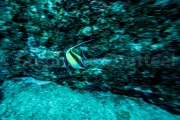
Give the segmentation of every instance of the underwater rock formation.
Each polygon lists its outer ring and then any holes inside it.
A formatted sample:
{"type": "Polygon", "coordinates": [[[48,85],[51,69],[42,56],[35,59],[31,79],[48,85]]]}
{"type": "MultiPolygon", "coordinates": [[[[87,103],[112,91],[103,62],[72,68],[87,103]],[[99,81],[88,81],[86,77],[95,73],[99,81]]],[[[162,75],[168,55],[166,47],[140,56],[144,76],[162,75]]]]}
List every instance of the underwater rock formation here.
{"type": "Polygon", "coordinates": [[[32,77],[41,80],[52,81],[62,85],[68,85],[74,89],[79,89],[91,91],[109,91],[116,94],[124,95],[141,98],[148,103],[154,104],[172,113],[180,114],[180,68],[179,64],[180,38],[180,3],[176,0],[168,1],[170,0],[127,0],[129,1],[121,0],[95,0],[91,1],[87,0],[78,0],[74,1],[70,0],[54,1],[23,0],[15,1],[2,0],[0,3],[0,12],[1,16],[0,21],[0,36],[1,42],[0,46],[1,62],[1,80],[5,80],[17,77],[32,77]],[[79,71],[78,70],[72,71],[66,69],[63,62],[63,57],[67,49],[79,43],[91,39],[95,39],[90,43],[85,44],[78,48],[76,52],[83,51],[88,59],[85,63],[87,65],[87,69],[79,71]]]}

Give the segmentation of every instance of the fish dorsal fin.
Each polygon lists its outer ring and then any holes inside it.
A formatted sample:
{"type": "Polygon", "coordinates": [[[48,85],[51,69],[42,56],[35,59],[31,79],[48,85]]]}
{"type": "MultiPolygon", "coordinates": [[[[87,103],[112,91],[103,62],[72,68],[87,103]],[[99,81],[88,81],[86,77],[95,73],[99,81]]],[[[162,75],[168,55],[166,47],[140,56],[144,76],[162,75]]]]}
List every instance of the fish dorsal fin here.
{"type": "MultiPolygon", "coordinates": [[[[88,40],[78,44],[70,48],[72,50],[74,48],[79,46],[83,44],[94,40],[95,39],[90,39],[92,40],[88,40]]],[[[86,60],[87,60],[87,59],[83,53],[82,50],[80,56],[86,60]]]]}
{"type": "Polygon", "coordinates": [[[73,48],[72,49],[79,46],[83,44],[94,40],[93,38],[92,40],[88,40],[78,44],[72,47],[69,49],[73,48]]]}

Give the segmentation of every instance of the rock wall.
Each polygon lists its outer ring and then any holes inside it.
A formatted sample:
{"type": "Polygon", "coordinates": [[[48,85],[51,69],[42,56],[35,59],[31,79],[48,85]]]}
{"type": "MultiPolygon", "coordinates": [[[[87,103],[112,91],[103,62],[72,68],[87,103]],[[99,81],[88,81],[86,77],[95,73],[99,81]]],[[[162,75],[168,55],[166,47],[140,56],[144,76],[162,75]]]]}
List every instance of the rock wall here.
{"type": "Polygon", "coordinates": [[[63,0],[59,1],[43,0],[40,1],[36,0],[18,0],[20,1],[0,0],[0,35],[1,73],[1,81],[12,78],[21,77],[33,77],[40,80],[53,81],[59,84],[67,85],[74,89],[79,89],[91,91],[110,91],[113,93],[141,98],[148,103],[154,104],[173,113],[180,114],[180,68],[179,64],[180,34],[180,3],[176,0],[169,1],[169,0],[119,0],[107,1],[109,0],[63,0]],[[64,67],[63,58],[65,51],[69,48],[79,43],[93,38],[93,41],[83,45],[76,50],[76,52],[83,51],[89,60],[85,61],[87,69],[80,71],[72,71],[68,70],[64,67]]]}

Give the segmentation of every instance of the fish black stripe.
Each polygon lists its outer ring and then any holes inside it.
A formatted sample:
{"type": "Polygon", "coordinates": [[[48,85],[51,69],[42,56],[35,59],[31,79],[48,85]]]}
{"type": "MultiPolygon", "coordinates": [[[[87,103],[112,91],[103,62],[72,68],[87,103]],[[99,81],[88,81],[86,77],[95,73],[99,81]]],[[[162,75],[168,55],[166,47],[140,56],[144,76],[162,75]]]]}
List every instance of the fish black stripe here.
{"type": "Polygon", "coordinates": [[[70,64],[67,59],[65,55],[64,60],[65,64],[67,69],[74,70],[75,70],[70,64]]]}
{"type": "Polygon", "coordinates": [[[78,57],[74,55],[70,49],[70,53],[71,55],[81,67],[85,67],[81,61],[77,58],[78,57]]]}

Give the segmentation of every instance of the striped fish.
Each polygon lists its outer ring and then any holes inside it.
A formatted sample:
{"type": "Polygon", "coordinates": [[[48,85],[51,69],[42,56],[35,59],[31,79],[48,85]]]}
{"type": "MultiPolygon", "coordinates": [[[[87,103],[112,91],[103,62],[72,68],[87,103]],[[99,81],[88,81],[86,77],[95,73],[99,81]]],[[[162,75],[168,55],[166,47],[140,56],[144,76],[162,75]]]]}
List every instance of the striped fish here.
{"type": "Polygon", "coordinates": [[[90,41],[91,41],[93,40],[89,40],[84,42],[83,42],[70,48],[66,51],[64,61],[67,69],[76,70],[84,69],[87,67],[83,64],[83,60],[86,59],[86,58],[81,51],[81,55],[79,55],[74,52],[73,51],[74,48],[79,46],[90,41]]]}

